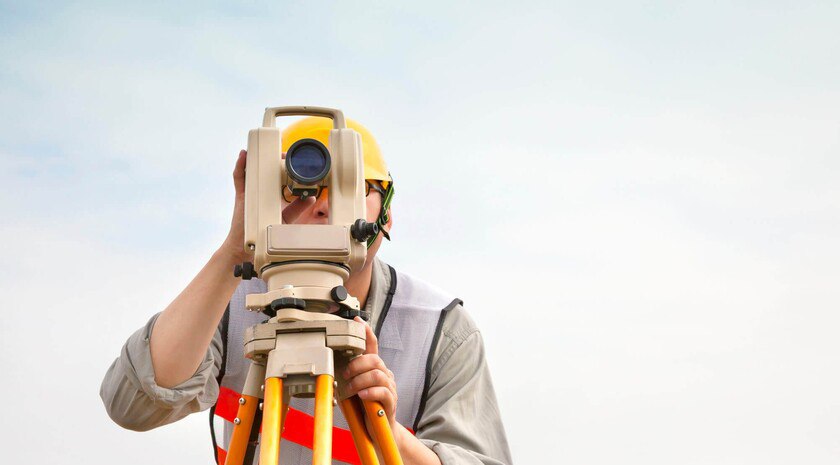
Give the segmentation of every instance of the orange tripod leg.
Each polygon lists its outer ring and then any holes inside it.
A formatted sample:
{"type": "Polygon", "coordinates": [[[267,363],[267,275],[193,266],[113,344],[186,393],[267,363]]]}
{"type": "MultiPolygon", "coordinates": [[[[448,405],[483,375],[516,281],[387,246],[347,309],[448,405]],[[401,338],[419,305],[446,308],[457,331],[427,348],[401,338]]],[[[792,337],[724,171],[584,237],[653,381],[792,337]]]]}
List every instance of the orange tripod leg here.
{"type": "Polygon", "coordinates": [[[362,465],[379,465],[379,463],[373,443],[368,433],[364,423],[364,414],[358,397],[354,396],[343,400],[340,404],[344,416],[347,421],[362,465]]]}
{"type": "Polygon", "coordinates": [[[284,408],[283,401],[283,382],[281,378],[266,378],[265,383],[262,434],[259,463],[261,465],[278,465],[280,449],[280,440],[284,408]]]}
{"type": "Polygon", "coordinates": [[[332,458],[332,438],[333,416],[333,402],[334,398],[333,389],[333,384],[334,378],[329,375],[319,375],[316,380],[314,415],[313,465],[330,465],[332,458]]]}
{"type": "Polygon", "coordinates": [[[283,407],[281,411],[281,416],[282,414],[280,428],[281,438],[283,433],[285,430],[285,421],[286,421],[290,406],[290,398],[284,398],[283,403],[283,407]]]}
{"type": "Polygon", "coordinates": [[[238,410],[234,425],[232,436],[225,462],[225,465],[243,465],[246,452],[253,423],[259,400],[255,397],[244,395],[240,397],[238,410]]]}
{"type": "Polygon", "coordinates": [[[398,449],[388,420],[381,403],[373,401],[362,401],[366,415],[372,426],[373,431],[373,435],[381,451],[385,465],[402,465],[403,463],[398,449]]]}

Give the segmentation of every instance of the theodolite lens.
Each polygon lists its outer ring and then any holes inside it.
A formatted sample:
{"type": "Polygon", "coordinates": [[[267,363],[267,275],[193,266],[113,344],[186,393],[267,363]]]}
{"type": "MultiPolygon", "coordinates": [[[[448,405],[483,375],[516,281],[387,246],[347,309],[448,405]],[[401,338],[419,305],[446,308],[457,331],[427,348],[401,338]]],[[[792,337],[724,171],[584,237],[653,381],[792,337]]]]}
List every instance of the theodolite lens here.
{"type": "Polygon", "coordinates": [[[331,161],[329,153],[326,147],[321,142],[314,139],[301,139],[293,144],[288,150],[285,158],[287,171],[290,177],[299,183],[309,185],[318,183],[329,173],[331,161]]]}

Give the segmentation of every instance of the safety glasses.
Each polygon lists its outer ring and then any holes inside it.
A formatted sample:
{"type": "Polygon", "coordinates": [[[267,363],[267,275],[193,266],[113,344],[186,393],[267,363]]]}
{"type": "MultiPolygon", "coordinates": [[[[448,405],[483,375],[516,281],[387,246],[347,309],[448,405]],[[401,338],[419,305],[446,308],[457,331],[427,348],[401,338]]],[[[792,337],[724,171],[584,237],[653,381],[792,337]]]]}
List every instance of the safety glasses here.
{"type": "MultiPolygon", "coordinates": [[[[378,181],[374,180],[365,180],[365,197],[369,196],[371,190],[379,193],[384,197],[386,195],[386,191],[378,181]]],[[[288,186],[284,186],[282,192],[283,198],[287,203],[291,203],[300,199],[300,196],[294,195],[288,186]]],[[[327,193],[328,189],[327,187],[319,187],[315,197],[318,198],[327,193]]]]}

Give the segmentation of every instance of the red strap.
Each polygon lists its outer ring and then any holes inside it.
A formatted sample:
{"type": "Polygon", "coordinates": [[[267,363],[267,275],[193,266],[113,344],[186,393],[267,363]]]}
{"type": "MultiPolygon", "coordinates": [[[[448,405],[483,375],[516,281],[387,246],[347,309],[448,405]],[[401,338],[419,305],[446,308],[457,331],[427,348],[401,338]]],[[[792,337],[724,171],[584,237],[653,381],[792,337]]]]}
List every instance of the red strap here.
{"type": "Polygon", "coordinates": [[[237,414],[239,405],[238,401],[241,395],[233,390],[225,387],[220,387],[219,395],[216,402],[215,415],[216,415],[232,423],[237,414]]]}
{"type": "MultiPolygon", "coordinates": [[[[314,418],[306,413],[290,408],[285,421],[282,438],[312,450],[313,444],[314,418]]],[[[334,459],[354,465],[362,465],[355,447],[351,431],[333,426],[332,443],[332,455],[334,459]]],[[[240,394],[226,387],[221,387],[215,410],[216,415],[232,423],[237,413],[240,394]]],[[[223,455],[219,454],[219,462],[224,464],[223,455]]],[[[412,434],[415,432],[409,429],[412,434]]]]}
{"type": "MultiPolygon", "coordinates": [[[[314,418],[306,413],[290,408],[284,426],[284,431],[281,437],[290,441],[312,450],[313,444],[314,418]]],[[[354,465],[361,465],[360,459],[356,450],[354,442],[350,431],[341,428],[333,427],[332,438],[332,455],[334,459],[354,465]]]]}

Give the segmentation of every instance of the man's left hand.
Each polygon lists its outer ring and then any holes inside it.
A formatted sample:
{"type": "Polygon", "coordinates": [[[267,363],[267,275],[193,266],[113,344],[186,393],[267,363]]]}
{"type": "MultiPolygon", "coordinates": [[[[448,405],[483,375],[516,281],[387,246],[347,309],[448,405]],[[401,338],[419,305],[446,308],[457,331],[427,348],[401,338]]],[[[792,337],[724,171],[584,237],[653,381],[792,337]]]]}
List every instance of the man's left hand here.
{"type": "Polygon", "coordinates": [[[343,374],[344,379],[348,381],[347,392],[351,396],[357,394],[363,401],[377,401],[382,404],[393,430],[396,425],[395,415],[397,402],[397,389],[394,374],[386,366],[384,362],[378,355],[378,341],[371,327],[360,318],[356,316],[355,321],[364,323],[366,330],[366,348],[365,353],[351,360],[343,374]]]}

